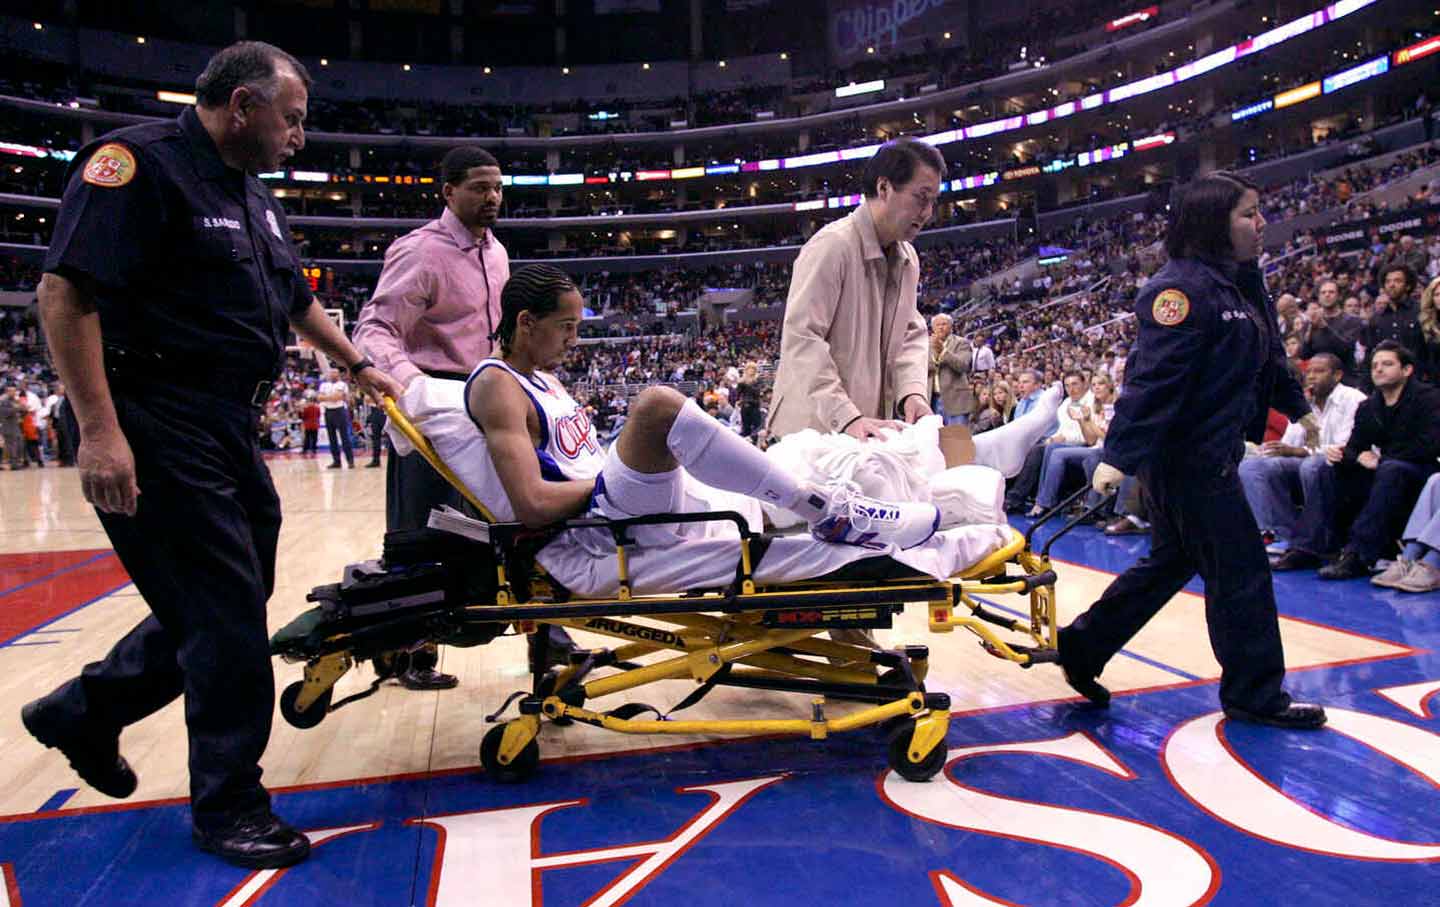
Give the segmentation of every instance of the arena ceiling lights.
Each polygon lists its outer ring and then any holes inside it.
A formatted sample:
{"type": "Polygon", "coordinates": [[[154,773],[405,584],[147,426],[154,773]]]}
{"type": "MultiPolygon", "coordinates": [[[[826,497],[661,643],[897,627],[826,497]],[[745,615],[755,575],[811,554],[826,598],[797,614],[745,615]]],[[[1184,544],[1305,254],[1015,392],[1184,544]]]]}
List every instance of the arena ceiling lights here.
{"type": "MultiPolygon", "coordinates": [[[[984,138],[1056,120],[1156,91],[1213,71],[1307,33],[1374,4],[1380,0],[1341,0],[1246,40],[1171,70],[1049,108],[919,137],[923,141],[936,146],[984,138]]],[[[870,158],[881,145],[875,144],[858,148],[737,163],[738,173],[750,173],[797,169],[870,158]]],[[[672,180],[676,170],[653,170],[611,173],[606,177],[589,177],[565,174],[503,176],[505,186],[526,187],[630,182],[672,180]]],[[[1440,38],[1410,47],[1396,55],[1409,54],[1405,62],[1440,51],[1440,38]]],[[[706,176],[735,173],[728,164],[722,169],[706,167],[706,176]]],[[[681,168],[684,178],[694,178],[696,168],[681,168]]],[[[1323,93],[1323,85],[1315,83],[1315,94],[1323,93]]],[[[1275,107],[1285,106],[1276,99],[1275,107]]]]}
{"type": "Polygon", "coordinates": [[[1440,51],[1440,36],[1435,36],[1391,54],[1385,54],[1323,78],[1288,90],[1269,98],[1238,109],[1231,113],[1231,121],[1235,122],[1271,111],[1293,106],[1347,88],[1371,78],[1383,75],[1400,65],[1414,61],[1440,51]]]}

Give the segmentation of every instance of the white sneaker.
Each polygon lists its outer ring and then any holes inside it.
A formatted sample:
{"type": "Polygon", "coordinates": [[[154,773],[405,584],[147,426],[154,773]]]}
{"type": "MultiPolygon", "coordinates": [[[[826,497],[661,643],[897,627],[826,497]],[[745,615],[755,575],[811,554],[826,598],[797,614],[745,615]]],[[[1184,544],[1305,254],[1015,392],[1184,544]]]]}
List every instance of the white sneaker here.
{"type": "Polygon", "coordinates": [[[1440,570],[1423,561],[1416,561],[1409,573],[1392,587],[1400,591],[1414,593],[1425,593],[1440,590],[1440,570]]]}
{"type": "Polygon", "coordinates": [[[1401,557],[1393,561],[1381,572],[1371,578],[1371,583],[1376,586],[1391,588],[1398,588],[1397,584],[1404,579],[1413,568],[1415,562],[1401,557]]]}
{"type": "Polygon", "coordinates": [[[821,541],[878,549],[893,545],[903,549],[922,544],[937,531],[940,521],[940,512],[936,506],[928,503],[883,501],[863,495],[852,483],[835,483],[818,491],[829,498],[823,516],[811,526],[812,536],[821,541]]]}

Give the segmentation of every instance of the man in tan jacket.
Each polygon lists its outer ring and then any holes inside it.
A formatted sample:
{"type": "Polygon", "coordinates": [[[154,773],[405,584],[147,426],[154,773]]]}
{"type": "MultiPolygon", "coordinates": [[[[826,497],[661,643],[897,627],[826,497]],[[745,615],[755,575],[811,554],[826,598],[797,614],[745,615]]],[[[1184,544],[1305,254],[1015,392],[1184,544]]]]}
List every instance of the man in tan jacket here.
{"type": "Polygon", "coordinates": [[[946,425],[967,424],[976,401],[970,382],[970,376],[973,360],[973,350],[966,336],[954,333],[951,315],[940,313],[931,318],[930,367],[946,425]]]}
{"type": "Polygon", "coordinates": [[[862,178],[865,201],[850,215],[821,229],[803,246],[794,265],[782,331],[781,350],[767,428],[773,438],[811,427],[822,432],[845,432],[862,439],[872,436],[898,415],[910,423],[930,413],[928,386],[929,347],[927,326],[917,310],[918,256],[911,243],[933,214],[945,168],[943,157],[934,147],[909,137],[886,142],[867,164],[862,178]]]}

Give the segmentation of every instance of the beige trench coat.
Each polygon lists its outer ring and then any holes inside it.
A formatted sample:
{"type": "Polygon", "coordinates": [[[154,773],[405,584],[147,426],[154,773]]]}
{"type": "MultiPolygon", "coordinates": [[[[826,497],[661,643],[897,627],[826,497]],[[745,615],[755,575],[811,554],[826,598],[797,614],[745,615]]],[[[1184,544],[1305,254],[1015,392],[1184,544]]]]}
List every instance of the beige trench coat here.
{"type": "Polygon", "coordinates": [[[914,393],[927,403],[928,330],[917,310],[918,255],[909,242],[896,243],[898,285],[887,289],[892,269],[880,245],[868,205],[862,204],[854,213],[821,229],[803,246],[793,268],[782,331],[780,358],[766,428],[777,437],[811,427],[822,432],[840,431],[857,417],[895,418],[897,403],[914,393]]]}

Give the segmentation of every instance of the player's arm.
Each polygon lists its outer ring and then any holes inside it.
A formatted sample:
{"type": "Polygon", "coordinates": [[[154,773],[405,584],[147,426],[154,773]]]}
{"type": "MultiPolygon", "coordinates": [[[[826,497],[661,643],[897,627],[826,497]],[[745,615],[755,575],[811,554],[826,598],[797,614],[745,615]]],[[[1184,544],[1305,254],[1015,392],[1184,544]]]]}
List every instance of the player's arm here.
{"type": "Polygon", "coordinates": [[[470,385],[468,393],[469,409],[485,434],[489,455],[517,519],[528,527],[538,528],[579,515],[587,509],[594,490],[594,481],[551,481],[542,476],[536,449],[527,424],[527,416],[532,408],[530,402],[513,377],[496,367],[482,372],[470,385]]]}

